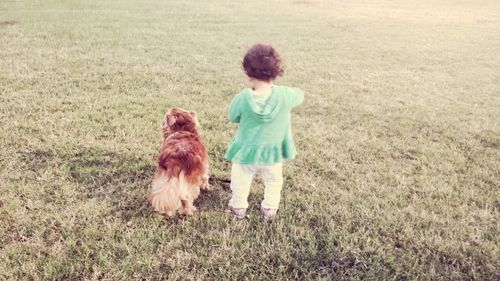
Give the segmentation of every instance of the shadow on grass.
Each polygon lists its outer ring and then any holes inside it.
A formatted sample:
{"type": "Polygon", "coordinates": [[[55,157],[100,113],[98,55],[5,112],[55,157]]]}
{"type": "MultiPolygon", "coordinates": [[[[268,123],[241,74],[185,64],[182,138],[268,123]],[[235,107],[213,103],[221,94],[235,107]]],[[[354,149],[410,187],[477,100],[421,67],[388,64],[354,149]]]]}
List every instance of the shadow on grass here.
{"type": "MultiPolygon", "coordinates": [[[[42,150],[26,151],[21,153],[21,159],[32,173],[39,174],[52,170],[64,171],[67,175],[69,180],[78,184],[83,200],[94,199],[109,202],[111,206],[110,213],[128,221],[134,217],[147,217],[155,215],[146,199],[155,170],[155,159],[129,153],[109,151],[95,148],[82,148],[73,150],[69,153],[65,151],[55,150],[42,150]]],[[[194,204],[202,211],[218,208],[222,204],[221,191],[229,189],[229,182],[225,179],[214,177],[210,179],[212,190],[208,191],[202,191],[194,204]]]]}
{"type": "Polygon", "coordinates": [[[10,20],[6,21],[0,21],[0,27],[3,27],[15,25],[17,24],[17,22],[13,20],[10,20]]]}
{"type": "Polygon", "coordinates": [[[213,176],[211,176],[209,181],[211,188],[209,191],[201,190],[199,197],[195,200],[194,204],[200,212],[216,209],[222,211],[222,208],[225,204],[225,200],[222,193],[230,189],[229,185],[230,181],[229,180],[213,176]]]}

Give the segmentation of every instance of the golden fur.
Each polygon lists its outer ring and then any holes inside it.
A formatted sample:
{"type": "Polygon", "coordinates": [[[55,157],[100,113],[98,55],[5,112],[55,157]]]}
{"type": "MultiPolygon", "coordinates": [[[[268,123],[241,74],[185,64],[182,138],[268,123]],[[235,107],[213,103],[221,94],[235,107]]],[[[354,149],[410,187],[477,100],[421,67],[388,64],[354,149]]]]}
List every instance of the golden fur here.
{"type": "Polygon", "coordinates": [[[206,148],[201,139],[198,132],[198,123],[195,112],[189,111],[174,107],[168,111],[165,115],[162,126],[162,133],[163,141],[160,152],[157,159],[157,169],[152,184],[152,188],[148,195],[148,200],[152,205],[156,211],[166,214],[173,217],[177,212],[182,215],[192,215],[196,208],[192,203],[199,195],[200,188],[209,189],[208,178],[208,154],[206,148]]]}

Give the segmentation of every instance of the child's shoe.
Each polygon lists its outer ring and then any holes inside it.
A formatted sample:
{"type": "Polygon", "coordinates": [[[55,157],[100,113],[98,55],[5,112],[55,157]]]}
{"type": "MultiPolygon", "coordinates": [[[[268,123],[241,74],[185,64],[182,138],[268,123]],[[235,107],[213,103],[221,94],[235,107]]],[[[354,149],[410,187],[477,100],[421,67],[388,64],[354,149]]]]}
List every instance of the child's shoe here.
{"type": "Polygon", "coordinates": [[[265,208],[261,207],[261,211],[266,218],[271,218],[276,216],[278,209],[269,208],[265,208]]]}
{"type": "Polygon", "coordinates": [[[229,207],[231,211],[237,218],[242,219],[246,218],[247,216],[246,212],[246,208],[236,208],[229,206],[231,207],[229,207]]]}

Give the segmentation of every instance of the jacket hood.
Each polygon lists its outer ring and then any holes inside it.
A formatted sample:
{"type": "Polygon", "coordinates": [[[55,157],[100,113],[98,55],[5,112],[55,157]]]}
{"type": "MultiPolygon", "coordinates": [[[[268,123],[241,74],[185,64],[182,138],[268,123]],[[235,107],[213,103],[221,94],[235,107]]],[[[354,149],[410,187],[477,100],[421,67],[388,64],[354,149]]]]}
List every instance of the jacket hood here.
{"type": "Polygon", "coordinates": [[[274,86],[270,95],[268,98],[266,103],[261,111],[255,103],[252,97],[252,90],[248,89],[245,93],[245,97],[249,105],[252,110],[252,118],[260,120],[265,123],[273,121],[277,116],[280,112],[281,106],[277,97],[278,93],[276,86],[274,86]]]}

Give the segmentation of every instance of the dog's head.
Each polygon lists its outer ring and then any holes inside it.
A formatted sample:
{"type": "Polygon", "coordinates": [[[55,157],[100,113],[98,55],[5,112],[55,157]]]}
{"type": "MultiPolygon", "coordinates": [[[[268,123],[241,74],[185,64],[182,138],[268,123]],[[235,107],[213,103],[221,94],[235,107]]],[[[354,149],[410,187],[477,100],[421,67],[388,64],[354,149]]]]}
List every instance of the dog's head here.
{"type": "Polygon", "coordinates": [[[167,137],[173,133],[181,131],[186,131],[197,134],[197,130],[199,126],[196,115],[195,111],[188,111],[177,107],[173,107],[165,114],[164,119],[162,124],[162,128],[163,136],[167,137]]]}

